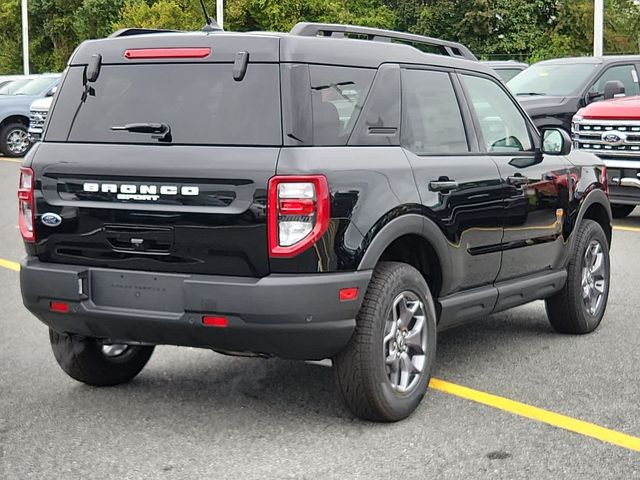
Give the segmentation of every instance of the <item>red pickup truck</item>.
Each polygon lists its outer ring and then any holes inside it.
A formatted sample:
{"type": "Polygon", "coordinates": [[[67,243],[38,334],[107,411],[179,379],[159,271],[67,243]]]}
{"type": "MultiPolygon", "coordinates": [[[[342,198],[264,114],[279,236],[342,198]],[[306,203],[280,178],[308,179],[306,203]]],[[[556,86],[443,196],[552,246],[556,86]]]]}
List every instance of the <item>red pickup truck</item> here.
{"type": "Polygon", "coordinates": [[[572,135],[574,148],[594,153],[603,159],[607,168],[607,173],[613,216],[619,218],[628,216],[640,202],[640,96],[633,96],[592,103],[578,111],[572,121],[572,135]]]}

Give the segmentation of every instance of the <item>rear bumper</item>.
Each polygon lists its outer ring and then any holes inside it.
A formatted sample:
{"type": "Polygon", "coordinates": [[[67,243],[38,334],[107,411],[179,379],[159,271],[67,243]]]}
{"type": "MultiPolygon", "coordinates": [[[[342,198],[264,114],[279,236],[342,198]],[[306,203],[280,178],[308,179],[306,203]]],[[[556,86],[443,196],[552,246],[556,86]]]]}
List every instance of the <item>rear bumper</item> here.
{"type": "Polygon", "coordinates": [[[20,275],[23,300],[26,307],[45,324],[57,331],[118,341],[190,346],[242,353],[249,352],[295,359],[320,359],[333,356],[346,346],[355,328],[355,320],[371,275],[371,271],[308,275],[272,275],[262,278],[233,277],[125,271],[46,263],[28,257],[23,263],[20,275]],[[204,326],[202,322],[203,315],[226,317],[228,324],[225,328],[204,326]],[[339,301],[339,289],[355,287],[360,290],[355,300],[339,301]],[[70,305],[67,313],[51,312],[51,301],[61,301],[70,305]]]}

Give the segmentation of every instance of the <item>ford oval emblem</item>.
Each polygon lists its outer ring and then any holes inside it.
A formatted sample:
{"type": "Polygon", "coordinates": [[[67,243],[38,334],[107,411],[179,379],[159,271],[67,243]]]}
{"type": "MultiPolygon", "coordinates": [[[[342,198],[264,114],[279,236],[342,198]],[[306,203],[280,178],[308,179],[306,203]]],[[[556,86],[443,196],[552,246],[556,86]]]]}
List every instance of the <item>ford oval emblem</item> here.
{"type": "Polygon", "coordinates": [[[613,132],[609,133],[604,133],[602,136],[602,140],[608,144],[613,145],[617,145],[621,144],[626,140],[626,136],[624,134],[617,132],[613,132]]]}
{"type": "Polygon", "coordinates": [[[59,215],[54,213],[48,212],[49,213],[45,213],[41,216],[41,220],[43,224],[49,227],[55,227],[59,226],[62,222],[62,217],[59,215]]]}

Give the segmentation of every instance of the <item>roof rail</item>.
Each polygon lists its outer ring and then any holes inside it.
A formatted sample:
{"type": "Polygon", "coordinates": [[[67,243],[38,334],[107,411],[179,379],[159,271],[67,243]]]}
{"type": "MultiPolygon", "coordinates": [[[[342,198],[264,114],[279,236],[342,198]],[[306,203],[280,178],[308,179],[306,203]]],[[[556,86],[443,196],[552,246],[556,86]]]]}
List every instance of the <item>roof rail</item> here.
{"type": "Polygon", "coordinates": [[[111,34],[108,38],[112,38],[130,36],[147,34],[164,33],[173,33],[180,32],[177,30],[155,29],[136,28],[124,28],[117,31],[111,34]]]}
{"type": "Polygon", "coordinates": [[[366,36],[367,40],[383,42],[390,42],[394,40],[401,43],[429,45],[436,48],[440,54],[453,57],[463,58],[471,60],[477,60],[477,58],[467,47],[460,43],[447,41],[435,38],[374,28],[348,25],[336,24],[312,23],[301,22],[295,25],[290,32],[290,35],[312,37],[321,36],[339,38],[343,38],[347,35],[353,35],[366,36]]]}

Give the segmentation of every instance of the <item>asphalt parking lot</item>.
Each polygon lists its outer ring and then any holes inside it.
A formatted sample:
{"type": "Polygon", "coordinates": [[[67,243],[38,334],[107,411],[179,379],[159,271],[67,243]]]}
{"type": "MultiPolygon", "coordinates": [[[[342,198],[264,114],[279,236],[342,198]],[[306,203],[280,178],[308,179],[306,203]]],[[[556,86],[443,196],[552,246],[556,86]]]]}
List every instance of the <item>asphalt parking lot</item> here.
{"type": "Polygon", "coordinates": [[[640,298],[640,212],[616,224],[612,254],[612,287],[607,314],[599,330],[586,337],[561,336],[550,330],[541,301],[440,335],[434,377],[455,384],[453,395],[446,383],[436,381],[417,412],[407,420],[393,425],[375,425],[354,419],[337,401],[331,369],[321,365],[282,361],[225,357],[208,351],[159,346],[144,372],[128,385],[98,390],[72,381],[58,367],[51,352],[46,329],[22,307],[15,263],[24,255],[16,223],[17,163],[0,158],[0,304],[4,305],[0,323],[0,479],[109,478],[323,479],[378,478],[472,479],[478,478],[531,479],[640,479],[640,317],[636,303],[640,298]],[[485,398],[475,390],[501,397],[488,406],[477,402],[485,398]],[[580,427],[579,434],[544,422],[580,427]],[[457,385],[475,389],[463,399],[457,385]],[[553,416],[554,412],[569,417],[566,421],[553,416]],[[536,419],[514,414],[514,409],[536,419]]]}

